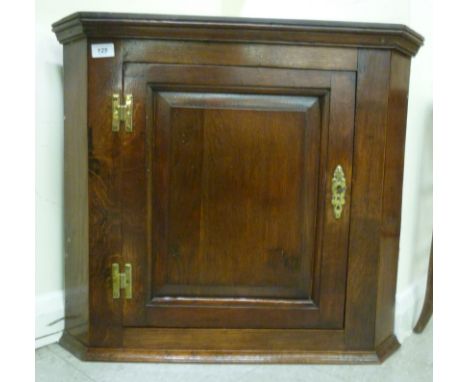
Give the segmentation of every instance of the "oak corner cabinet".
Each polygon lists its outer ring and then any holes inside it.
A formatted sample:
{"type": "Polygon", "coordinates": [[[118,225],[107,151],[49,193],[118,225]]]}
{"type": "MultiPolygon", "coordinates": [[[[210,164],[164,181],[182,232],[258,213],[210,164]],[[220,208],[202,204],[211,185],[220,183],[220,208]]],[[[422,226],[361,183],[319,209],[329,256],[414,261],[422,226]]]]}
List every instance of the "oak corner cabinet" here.
{"type": "Polygon", "coordinates": [[[422,37],[403,25],[101,13],[76,13],[53,24],[53,30],[64,47],[65,183],[65,258],[66,322],[61,344],[83,359],[107,361],[323,363],[379,363],[400,346],[393,332],[410,59],[422,44],[422,37]]]}

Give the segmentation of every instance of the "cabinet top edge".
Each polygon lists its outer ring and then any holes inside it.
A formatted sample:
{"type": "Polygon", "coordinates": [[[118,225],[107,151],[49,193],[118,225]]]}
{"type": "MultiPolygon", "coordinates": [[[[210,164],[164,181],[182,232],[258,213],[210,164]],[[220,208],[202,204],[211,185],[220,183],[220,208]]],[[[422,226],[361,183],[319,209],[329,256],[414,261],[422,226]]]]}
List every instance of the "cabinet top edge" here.
{"type": "Polygon", "coordinates": [[[422,45],[424,40],[422,36],[405,25],[395,24],[331,21],[322,21],[283,19],[271,19],[227,17],[164,15],[120,13],[76,12],[52,24],[52,29],[60,43],[64,44],[82,38],[145,38],[177,40],[241,42],[308,45],[394,49],[408,56],[414,56],[422,45]]]}

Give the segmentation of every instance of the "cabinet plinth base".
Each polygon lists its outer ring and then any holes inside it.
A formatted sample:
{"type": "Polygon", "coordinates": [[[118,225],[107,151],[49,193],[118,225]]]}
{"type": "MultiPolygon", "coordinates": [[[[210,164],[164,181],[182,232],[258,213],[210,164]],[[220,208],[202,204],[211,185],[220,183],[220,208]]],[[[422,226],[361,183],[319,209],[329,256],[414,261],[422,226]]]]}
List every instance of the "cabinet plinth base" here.
{"type": "Polygon", "coordinates": [[[348,351],[344,350],[336,351],[259,351],[231,351],[177,350],[161,350],[121,348],[88,347],[71,335],[65,332],[58,343],[82,361],[119,362],[144,362],[167,363],[222,363],[257,364],[261,363],[270,364],[377,364],[381,363],[398,349],[400,345],[396,337],[392,334],[374,350],[364,351],[348,351]]]}

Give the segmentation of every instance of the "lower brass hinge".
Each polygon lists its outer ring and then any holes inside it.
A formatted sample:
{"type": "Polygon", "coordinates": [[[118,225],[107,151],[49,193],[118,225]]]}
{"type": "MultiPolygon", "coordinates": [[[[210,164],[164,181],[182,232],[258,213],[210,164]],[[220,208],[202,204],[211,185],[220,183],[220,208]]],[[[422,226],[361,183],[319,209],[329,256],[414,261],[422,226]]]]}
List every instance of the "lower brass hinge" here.
{"type": "Polygon", "coordinates": [[[117,132],[119,131],[121,122],[124,122],[126,132],[133,132],[133,98],[132,94],[127,94],[125,97],[125,102],[122,106],[120,103],[120,95],[116,93],[112,95],[112,131],[117,132]]]}
{"type": "Polygon", "coordinates": [[[120,298],[120,290],[123,289],[125,290],[124,295],[126,299],[132,299],[132,265],[128,263],[125,264],[125,268],[124,273],[120,273],[119,264],[114,262],[112,265],[112,280],[113,298],[116,299],[120,298]]]}

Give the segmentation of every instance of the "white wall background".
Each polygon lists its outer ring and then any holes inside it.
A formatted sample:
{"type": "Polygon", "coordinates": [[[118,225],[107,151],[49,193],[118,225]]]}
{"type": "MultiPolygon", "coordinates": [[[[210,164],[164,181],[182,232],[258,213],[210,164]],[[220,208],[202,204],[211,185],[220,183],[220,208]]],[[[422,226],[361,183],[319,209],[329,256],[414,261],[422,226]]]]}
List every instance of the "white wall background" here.
{"type": "Polygon", "coordinates": [[[62,48],[51,31],[51,24],[63,17],[77,11],[97,11],[255,17],[398,23],[407,24],[425,37],[425,43],[412,63],[407,131],[402,220],[396,315],[396,332],[400,340],[404,340],[410,333],[418,317],[424,294],[432,227],[432,1],[424,0],[330,0],[326,1],[306,0],[271,1],[239,0],[199,0],[195,1],[119,0],[36,0],[36,244],[36,346],[40,346],[57,340],[63,327],[63,150],[63,87],[62,48]]]}

